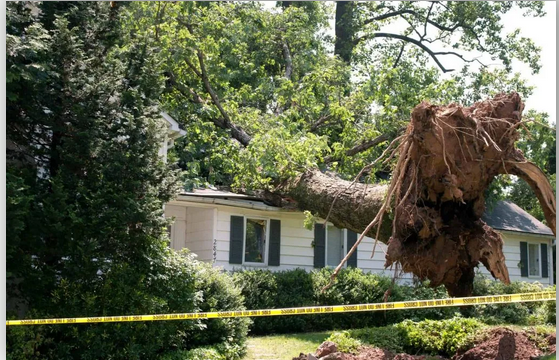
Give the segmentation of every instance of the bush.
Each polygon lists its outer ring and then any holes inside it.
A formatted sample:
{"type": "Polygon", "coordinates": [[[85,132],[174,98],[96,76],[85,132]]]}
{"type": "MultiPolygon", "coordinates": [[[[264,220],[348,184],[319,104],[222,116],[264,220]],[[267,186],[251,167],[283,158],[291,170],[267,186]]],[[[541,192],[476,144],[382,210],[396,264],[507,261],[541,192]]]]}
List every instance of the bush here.
{"type": "MultiPolygon", "coordinates": [[[[477,318],[489,325],[505,324],[528,325],[537,325],[544,324],[549,321],[548,317],[549,311],[547,310],[548,302],[528,302],[505,304],[499,304],[479,305],[471,307],[464,311],[465,315],[477,318]]],[[[498,295],[519,293],[540,292],[546,289],[542,284],[537,282],[533,283],[518,281],[514,281],[509,284],[505,284],[501,282],[492,280],[482,275],[477,274],[474,283],[474,296],[498,295]]]]}
{"type": "Polygon", "coordinates": [[[338,350],[342,352],[351,353],[355,354],[357,350],[361,345],[361,342],[350,335],[349,331],[343,331],[339,332],[335,332],[330,335],[325,341],[329,341],[334,342],[337,346],[338,350]]]}
{"type": "MultiPolygon", "coordinates": [[[[108,273],[100,275],[98,284],[94,287],[61,281],[52,298],[54,305],[59,309],[50,313],[34,311],[28,312],[27,317],[75,317],[194,312],[210,310],[243,310],[243,299],[229,275],[197,261],[188,252],[178,253],[168,249],[163,251],[161,256],[154,256],[146,265],[149,269],[140,269],[124,263],[112,264],[108,273]]],[[[242,353],[248,326],[247,319],[215,319],[211,320],[186,320],[59,325],[7,328],[7,351],[9,359],[31,359],[35,358],[50,359],[153,359],[205,345],[221,345],[220,353],[230,359],[238,357],[227,349],[242,353]]]]}
{"type": "MultiPolygon", "coordinates": [[[[342,269],[332,287],[322,292],[329,282],[334,269],[324,268],[309,272],[299,269],[277,272],[266,270],[242,270],[234,273],[235,282],[242,288],[242,293],[245,298],[245,304],[248,309],[257,309],[328,305],[341,305],[384,302],[385,293],[390,289],[390,295],[386,301],[401,301],[421,299],[447,298],[448,294],[443,287],[433,288],[428,287],[428,283],[421,283],[415,286],[392,284],[392,278],[383,275],[367,273],[357,268],[348,268],[342,269]]],[[[307,331],[321,331],[327,329],[345,329],[387,325],[409,318],[416,320],[449,318],[453,316],[457,308],[436,308],[399,311],[356,312],[327,314],[317,314],[298,316],[267,317],[255,318],[250,331],[255,334],[285,333],[307,331]]]]}
{"type": "Polygon", "coordinates": [[[396,353],[400,353],[404,351],[404,346],[403,337],[399,330],[394,325],[389,326],[368,328],[352,330],[349,332],[352,337],[368,345],[388,350],[396,353]]]}
{"type": "MultiPolygon", "coordinates": [[[[445,288],[441,286],[432,289],[428,281],[412,285],[392,284],[392,278],[377,274],[365,273],[361,269],[351,268],[342,269],[332,287],[322,291],[329,283],[333,269],[325,268],[309,272],[299,269],[277,272],[266,270],[245,270],[234,273],[235,281],[241,289],[247,309],[257,309],[328,305],[341,305],[384,302],[385,293],[389,290],[390,295],[386,301],[398,301],[444,299],[449,297],[445,288]]],[[[255,318],[250,332],[257,334],[320,331],[331,329],[349,329],[384,326],[408,319],[418,322],[428,319],[437,320],[454,318],[459,311],[458,307],[433,308],[390,311],[358,312],[255,318]]],[[[555,321],[554,302],[550,301],[461,307],[460,312],[463,316],[477,318],[489,324],[539,325],[555,321]]],[[[515,282],[508,285],[478,275],[474,283],[474,296],[480,296],[543,291],[543,286],[537,283],[515,282]]]]}
{"type": "Polygon", "coordinates": [[[475,319],[470,319],[455,317],[451,319],[435,321],[436,320],[427,320],[419,322],[415,322],[407,320],[395,325],[403,339],[405,351],[412,353],[429,353],[433,355],[442,355],[451,356],[474,334],[482,328],[484,324],[475,319]]]}
{"type": "MultiPolygon", "coordinates": [[[[274,273],[268,270],[250,270],[235,272],[234,277],[236,283],[242,290],[242,294],[245,299],[245,304],[248,309],[259,309],[293,307],[314,305],[313,294],[313,284],[311,274],[302,269],[296,269],[288,271],[274,273]]],[[[283,333],[290,332],[301,332],[313,330],[309,326],[308,317],[313,315],[299,316],[259,317],[254,318],[251,332],[257,334],[267,334],[275,332],[283,333]]]]}

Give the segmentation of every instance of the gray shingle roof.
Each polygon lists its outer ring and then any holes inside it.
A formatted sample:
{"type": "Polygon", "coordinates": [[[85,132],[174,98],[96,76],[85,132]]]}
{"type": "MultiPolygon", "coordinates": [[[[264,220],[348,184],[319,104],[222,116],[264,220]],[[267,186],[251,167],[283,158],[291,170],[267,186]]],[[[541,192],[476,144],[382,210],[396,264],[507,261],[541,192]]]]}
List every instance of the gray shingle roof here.
{"type": "Polygon", "coordinates": [[[502,230],[519,232],[553,236],[553,233],[550,228],[545,225],[528,213],[512,202],[508,201],[498,201],[490,211],[488,209],[482,218],[486,223],[495,229],[502,230]]]}

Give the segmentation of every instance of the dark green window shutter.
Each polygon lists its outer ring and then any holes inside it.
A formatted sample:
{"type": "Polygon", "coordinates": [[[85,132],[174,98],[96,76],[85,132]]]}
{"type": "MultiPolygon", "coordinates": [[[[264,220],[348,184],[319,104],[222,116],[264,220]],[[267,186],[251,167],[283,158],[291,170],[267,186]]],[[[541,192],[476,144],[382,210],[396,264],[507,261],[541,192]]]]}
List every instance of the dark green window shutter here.
{"type": "Polygon", "coordinates": [[[240,216],[231,216],[230,231],[230,240],[229,259],[229,263],[234,264],[242,264],[243,258],[243,250],[244,228],[244,217],[240,216]]]}
{"type": "MultiPolygon", "coordinates": [[[[354,232],[350,230],[347,230],[347,247],[346,254],[347,254],[357,241],[357,233],[354,232]]],[[[350,257],[347,262],[347,266],[350,267],[357,267],[357,248],[356,250],[350,257]]]]}
{"type": "Polygon", "coordinates": [[[268,263],[269,266],[280,266],[280,259],[281,237],[281,220],[270,220],[270,237],[268,263]]]}
{"type": "Polygon", "coordinates": [[[528,277],[528,247],[527,242],[520,242],[520,258],[522,266],[521,267],[521,277],[528,277]]]}
{"type": "Polygon", "coordinates": [[[321,268],[325,266],[325,228],[323,224],[316,223],[314,227],[314,268],[321,268]]]}
{"type": "Polygon", "coordinates": [[[548,278],[548,261],[547,244],[541,244],[541,254],[542,260],[541,258],[542,270],[542,278],[548,278]]]}

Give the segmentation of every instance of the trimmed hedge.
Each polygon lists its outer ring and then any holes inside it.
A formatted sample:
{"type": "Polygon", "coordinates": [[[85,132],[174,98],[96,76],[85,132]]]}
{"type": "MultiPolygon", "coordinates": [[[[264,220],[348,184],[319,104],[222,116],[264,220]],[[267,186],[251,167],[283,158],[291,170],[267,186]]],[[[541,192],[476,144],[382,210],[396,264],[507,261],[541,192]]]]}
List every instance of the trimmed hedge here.
{"type": "MultiPolygon", "coordinates": [[[[347,268],[342,270],[333,286],[325,291],[321,291],[329,283],[333,270],[328,268],[308,272],[300,269],[277,272],[266,270],[244,270],[233,273],[235,280],[245,298],[245,306],[250,309],[278,308],[323,305],[339,305],[383,302],[386,291],[392,289],[388,301],[401,301],[419,299],[448,298],[447,292],[441,287],[433,289],[423,285],[415,287],[392,284],[392,279],[386,276],[368,273],[356,268],[347,268]]],[[[313,314],[298,316],[266,317],[254,318],[250,333],[257,334],[321,331],[331,329],[340,329],[361,328],[391,324],[407,319],[440,319],[452,317],[457,308],[438,308],[398,311],[368,312],[333,314],[313,314]]]]}
{"type": "MultiPolygon", "coordinates": [[[[377,274],[365,273],[359,268],[343,268],[333,286],[325,291],[321,291],[329,282],[333,270],[328,268],[308,272],[300,269],[277,272],[266,270],[244,270],[235,272],[233,276],[245,299],[245,304],[248,309],[258,309],[326,305],[341,305],[384,302],[385,293],[390,289],[390,294],[386,301],[401,301],[431,299],[443,299],[449,297],[444,287],[430,288],[428,282],[411,285],[392,284],[392,278],[377,274]]],[[[503,324],[536,325],[554,322],[553,302],[524,303],[472,306],[459,308],[451,307],[390,311],[362,312],[330,314],[313,314],[298,316],[264,317],[254,318],[250,333],[261,334],[317,331],[336,329],[351,329],[384,326],[397,323],[407,319],[414,321],[452,319],[458,312],[467,317],[474,317],[488,324],[503,324]]],[[[508,285],[477,275],[474,284],[474,296],[480,296],[542,291],[545,287],[537,283],[515,282],[508,285]]]]}

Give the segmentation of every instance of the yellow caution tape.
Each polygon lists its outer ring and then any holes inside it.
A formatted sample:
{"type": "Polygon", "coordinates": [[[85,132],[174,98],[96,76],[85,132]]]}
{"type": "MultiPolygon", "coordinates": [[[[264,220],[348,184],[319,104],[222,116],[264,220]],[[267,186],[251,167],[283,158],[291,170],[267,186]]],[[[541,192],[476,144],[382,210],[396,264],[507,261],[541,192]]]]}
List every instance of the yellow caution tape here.
{"type": "Polygon", "coordinates": [[[306,307],[239,311],[209,312],[168,314],[148,315],[136,315],[93,317],[71,318],[41,319],[11,320],[6,321],[6,326],[21,325],[73,324],[86,323],[101,323],[147,321],[182,320],[200,319],[223,318],[292,315],[335,313],[369,311],[427,308],[472,305],[511,303],[556,300],[556,292],[541,292],[537,293],[529,293],[502,295],[426,300],[419,300],[400,302],[393,302],[366,304],[306,307]]]}

